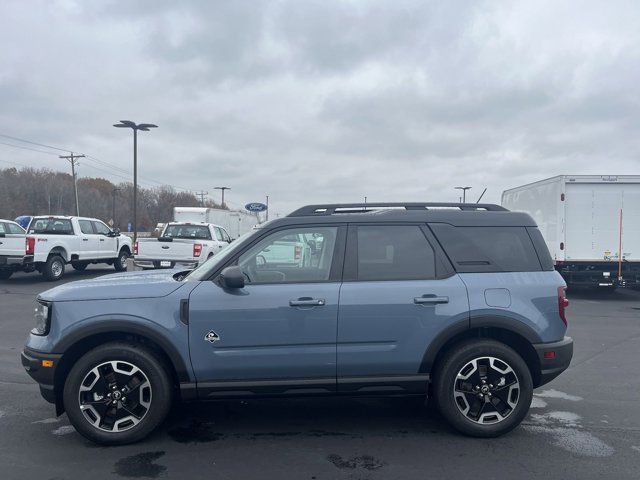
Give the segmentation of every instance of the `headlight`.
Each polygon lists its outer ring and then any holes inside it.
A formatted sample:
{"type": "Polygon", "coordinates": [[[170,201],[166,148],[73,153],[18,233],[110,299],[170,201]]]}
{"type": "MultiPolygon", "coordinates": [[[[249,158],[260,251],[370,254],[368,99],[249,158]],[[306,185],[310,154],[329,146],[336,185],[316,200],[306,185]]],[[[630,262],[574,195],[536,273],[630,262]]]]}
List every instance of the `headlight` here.
{"type": "Polygon", "coordinates": [[[35,326],[31,331],[32,334],[37,335],[43,336],[49,333],[51,317],[51,304],[47,302],[41,300],[37,300],[36,305],[34,310],[35,326]]]}

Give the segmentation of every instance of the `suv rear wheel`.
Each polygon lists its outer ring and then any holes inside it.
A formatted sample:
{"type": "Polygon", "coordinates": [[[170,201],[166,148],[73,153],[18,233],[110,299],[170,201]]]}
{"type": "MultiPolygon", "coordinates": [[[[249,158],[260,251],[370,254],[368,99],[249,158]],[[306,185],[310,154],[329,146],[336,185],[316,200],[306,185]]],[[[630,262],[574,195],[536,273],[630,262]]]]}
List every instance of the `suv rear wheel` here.
{"type": "Polygon", "coordinates": [[[96,443],[113,445],[132,443],[145,437],[161,424],[170,409],[172,398],[172,388],[170,377],[161,360],[149,350],[141,346],[127,343],[108,343],[91,350],[76,362],[70,372],[64,385],[63,400],[66,412],[72,424],[79,433],[96,443]]]}
{"type": "Polygon", "coordinates": [[[496,341],[485,339],[464,342],[452,348],[445,356],[436,373],[435,386],[436,402],[441,413],[453,427],[465,434],[478,437],[495,437],[508,432],[520,424],[527,413],[532,400],[533,386],[530,372],[524,360],[512,349],[506,345],[496,341]]]}

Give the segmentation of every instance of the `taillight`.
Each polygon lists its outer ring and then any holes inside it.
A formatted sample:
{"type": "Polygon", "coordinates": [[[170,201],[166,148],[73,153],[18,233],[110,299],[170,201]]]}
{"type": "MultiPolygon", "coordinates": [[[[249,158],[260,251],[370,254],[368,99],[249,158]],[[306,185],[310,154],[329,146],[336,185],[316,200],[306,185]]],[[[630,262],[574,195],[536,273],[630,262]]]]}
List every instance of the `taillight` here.
{"type": "Polygon", "coordinates": [[[197,244],[197,243],[193,245],[193,255],[194,257],[198,257],[201,255],[202,251],[202,244],[197,244]]]}
{"type": "Polygon", "coordinates": [[[294,254],[294,258],[296,259],[300,259],[302,255],[302,247],[300,246],[295,246],[294,254]]]}
{"type": "Polygon", "coordinates": [[[566,286],[558,287],[558,301],[559,315],[563,322],[567,325],[567,321],[566,317],[565,310],[569,305],[569,302],[566,296],[566,286]]]}
{"type": "Polygon", "coordinates": [[[138,255],[138,241],[134,242],[134,248],[133,246],[134,254],[134,255],[138,255]]]}
{"type": "Polygon", "coordinates": [[[35,238],[33,237],[26,237],[25,240],[25,246],[26,254],[28,255],[32,255],[34,254],[35,246],[35,238]]]}

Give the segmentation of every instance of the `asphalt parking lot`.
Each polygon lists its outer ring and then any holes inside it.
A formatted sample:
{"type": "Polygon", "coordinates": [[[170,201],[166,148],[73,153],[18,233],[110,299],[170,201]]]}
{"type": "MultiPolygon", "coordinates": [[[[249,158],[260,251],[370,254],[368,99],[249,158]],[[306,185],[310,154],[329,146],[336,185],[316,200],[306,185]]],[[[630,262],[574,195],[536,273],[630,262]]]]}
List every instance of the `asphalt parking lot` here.
{"type": "MultiPolygon", "coordinates": [[[[65,416],[55,418],[52,406],[41,398],[36,384],[25,374],[18,357],[31,324],[34,296],[53,286],[34,274],[18,274],[0,285],[0,479],[150,478],[265,479],[384,479],[491,478],[640,479],[640,292],[626,291],[598,295],[586,292],[570,293],[569,334],[575,338],[575,354],[571,368],[556,380],[536,391],[530,414],[521,427],[505,437],[489,440],[465,438],[451,430],[435,413],[413,399],[249,401],[177,406],[164,426],[144,442],[122,447],[97,447],[76,433],[65,416]]],[[[102,267],[76,272],[68,268],[66,282],[113,272],[112,268],[102,267]]]]}

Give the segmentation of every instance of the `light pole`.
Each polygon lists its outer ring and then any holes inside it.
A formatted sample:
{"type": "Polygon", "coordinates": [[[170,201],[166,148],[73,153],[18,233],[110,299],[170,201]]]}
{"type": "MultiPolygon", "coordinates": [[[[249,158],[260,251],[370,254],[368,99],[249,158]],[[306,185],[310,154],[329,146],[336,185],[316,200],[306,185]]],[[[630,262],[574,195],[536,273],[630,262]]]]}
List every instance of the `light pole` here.
{"type": "Polygon", "coordinates": [[[224,200],[225,190],[229,190],[232,188],[224,186],[219,186],[221,187],[214,187],[214,189],[216,189],[221,190],[222,196],[221,201],[221,205],[223,209],[225,208],[225,204],[224,200]]]}
{"type": "Polygon", "coordinates": [[[134,135],[133,149],[134,157],[134,168],[133,172],[134,176],[133,181],[133,230],[134,236],[133,241],[137,241],[137,134],[138,130],[143,131],[149,131],[150,128],[157,128],[157,125],[145,123],[137,124],[128,120],[121,120],[119,124],[115,124],[112,126],[119,128],[132,128],[134,135]]]}
{"type": "Polygon", "coordinates": [[[466,203],[466,191],[471,189],[473,187],[469,186],[458,186],[453,188],[457,189],[462,190],[463,194],[462,201],[462,203],[466,203]]]}
{"type": "Polygon", "coordinates": [[[112,191],[112,220],[113,224],[112,227],[115,228],[117,227],[116,216],[116,198],[117,194],[120,190],[120,188],[116,187],[114,187],[112,191]]]}

